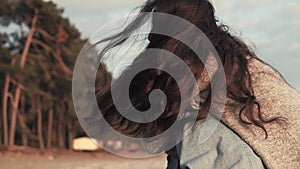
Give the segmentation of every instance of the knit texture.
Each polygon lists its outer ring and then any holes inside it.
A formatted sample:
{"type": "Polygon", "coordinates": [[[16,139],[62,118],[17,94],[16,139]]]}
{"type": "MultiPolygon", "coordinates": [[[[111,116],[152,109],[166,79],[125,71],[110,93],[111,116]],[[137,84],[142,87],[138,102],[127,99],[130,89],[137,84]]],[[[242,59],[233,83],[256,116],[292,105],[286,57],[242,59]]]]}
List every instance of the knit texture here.
{"type": "Polygon", "coordinates": [[[300,169],[300,93],[286,82],[276,71],[269,66],[255,59],[249,61],[249,70],[251,77],[254,93],[261,106],[261,111],[266,119],[277,117],[283,117],[287,119],[287,124],[275,122],[265,125],[269,137],[265,140],[265,134],[262,129],[256,126],[243,124],[240,120],[239,115],[239,108],[234,109],[230,108],[225,109],[222,120],[225,124],[239,135],[245,142],[249,144],[256,153],[262,160],[266,167],[270,169],[300,169]]]}

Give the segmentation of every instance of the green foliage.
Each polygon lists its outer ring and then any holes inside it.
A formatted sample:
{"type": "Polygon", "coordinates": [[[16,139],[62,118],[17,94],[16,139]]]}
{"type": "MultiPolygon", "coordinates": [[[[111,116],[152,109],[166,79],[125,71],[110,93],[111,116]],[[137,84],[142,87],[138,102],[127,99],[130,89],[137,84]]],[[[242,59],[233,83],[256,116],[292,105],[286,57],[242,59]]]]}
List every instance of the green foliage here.
{"type": "MultiPolygon", "coordinates": [[[[65,131],[58,131],[61,124],[63,128],[67,128],[67,124],[71,122],[76,133],[81,132],[81,130],[74,111],[71,94],[72,71],[77,57],[85,41],[80,37],[80,33],[75,26],[70,23],[69,19],[62,16],[63,10],[59,8],[51,1],[47,2],[40,0],[0,0],[0,25],[7,26],[11,22],[15,23],[20,26],[21,32],[16,32],[17,37],[13,41],[10,46],[0,46],[0,86],[2,91],[4,84],[5,74],[8,73],[13,80],[10,84],[9,93],[14,94],[18,82],[25,88],[22,88],[22,96],[25,97],[25,109],[24,116],[26,124],[26,129],[18,129],[18,134],[23,134],[27,135],[29,140],[32,139],[33,143],[37,141],[36,125],[37,105],[41,104],[44,117],[43,119],[44,131],[46,134],[48,121],[47,114],[50,109],[54,110],[54,124],[53,129],[55,132],[67,132],[65,131]],[[23,30],[25,24],[30,31],[33,18],[36,13],[38,13],[38,19],[24,69],[20,68],[21,55],[24,48],[28,33],[23,30]],[[20,44],[13,47],[12,44],[20,44]],[[59,115],[63,113],[62,117],[59,115]]],[[[10,35],[6,34],[0,36],[1,41],[7,40],[10,35]]],[[[64,138],[53,138],[53,144],[57,145],[57,139],[66,139],[64,138]]],[[[66,133],[61,133],[64,137],[66,133]]]]}

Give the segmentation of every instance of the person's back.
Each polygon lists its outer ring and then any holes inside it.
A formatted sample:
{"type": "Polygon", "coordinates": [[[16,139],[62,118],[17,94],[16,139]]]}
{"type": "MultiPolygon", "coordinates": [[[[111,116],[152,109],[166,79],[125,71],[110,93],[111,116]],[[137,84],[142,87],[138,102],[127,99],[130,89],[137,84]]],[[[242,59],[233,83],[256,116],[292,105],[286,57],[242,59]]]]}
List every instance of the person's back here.
{"type": "Polygon", "coordinates": [[[300,95],[298,91],[290,86],[281,76],[281,75],[269,66],[253,58],[249,63],[249,69],[252,81],[253,89],[257,100],[260,104],[260,108],[263,114],[264,118],[276,117],[281,117],[285,119],[285,122],[266,124],[267,138],[264,137],[265,133],[252,125],[240,125],[236,117],[238,116],[238,111],[233,112],[225,110],[223,120],[226,125],[233,130],[248,143],[263,161],[268,168],[289,168],[293,169],[300,168],[300,128],[299,130],[300,122],[300,95]]]}
{"type": "Polygon", "coordinates": [[[287,168],[296,169],[300,168],[300,148],[298,144],[300,143],[300,132],[299,128],[300,124],[300,93],[285,82],[279,74],[272,68],[258,60],[254,59],[249,63],[249,68],[253,82],[253,86],[257,99],[261,104],[261,108],[265,116],[280,116],[286,118],[286,124],[284,128],[280,125],[276,124],[272,124],[267,127],[268,137],[265,139],[265,133],[261,130],[254,127],[256,126],[246,126],[239,123],[239,108],[227,107],[221,122],[212,136],[204,144],[199,144],[199,139],[204,121],[198,121],[195,125],[194,131],[190,131],[188,136],[184,138],[182,142],[176,146],[176,151],[172,151],[169,155],[168,169],[175,168],[206,169],[222,168],[235,169],[244,168],[252,169],[267,168],[276,169],[287,168]]]}

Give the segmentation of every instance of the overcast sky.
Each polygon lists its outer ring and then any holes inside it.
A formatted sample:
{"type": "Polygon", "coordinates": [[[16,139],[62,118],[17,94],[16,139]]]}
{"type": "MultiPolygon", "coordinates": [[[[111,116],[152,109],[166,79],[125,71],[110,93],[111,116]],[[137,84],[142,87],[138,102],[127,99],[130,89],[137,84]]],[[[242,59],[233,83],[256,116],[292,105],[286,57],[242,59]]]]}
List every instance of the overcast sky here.
{"type": "MultiPolygon", "coordinates": [[[[289,82],[299,90],[300,90],[300,24],[300,1],[298,0],[239,0],[214,0],[213,3],[216,9],[216,14],[219,19],[230,26],[235,33],[243,38],[249,44],[253,43],[256,47],[255,50],[258,56],[269,63],[280,71],[286,79],[289,82]]],[[[142,4],[145,0],[65,0],[52,0],[65,9],[64,15],[70,18],[71,22],[75,24],[78,29],[82,32],[83,36],[87,38],[93,34],[98,28],[115,19],[117,19],[126,15],[134,8],[142,4]]]]}

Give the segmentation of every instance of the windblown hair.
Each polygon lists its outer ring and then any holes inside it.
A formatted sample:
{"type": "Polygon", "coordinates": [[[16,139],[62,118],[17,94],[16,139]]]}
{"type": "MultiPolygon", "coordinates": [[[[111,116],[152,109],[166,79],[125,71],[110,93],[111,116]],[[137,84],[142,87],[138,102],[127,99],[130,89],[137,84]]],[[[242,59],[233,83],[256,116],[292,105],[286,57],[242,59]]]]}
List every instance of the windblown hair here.
{"type": "MultiPolygon", "coordinates": [[[[253,89],[248,65],[249,60],[254,58],[259,60],[251,49],[237,37],[230,34],[227,26],[219,23],[215,16],[215,10],[209,0],[148,0],[139,12],[157,12],[171,14],[182,18],[190,22],[196,26],[206,35],[213,45],[218,53],[225,72],[227,84],[227,97],[240,107],[240,122],[249,125],[254,125],[264,130],[267,137],[267,132],[264,124],[276,121],[280,118],[265,119],[262,115],[260,108],[260,104],[256,99],[253,89]]],[[[150,106],[148,99],[149,93],[155,89],[161,89],[166,95],[168,100],[163,114],[157,119],[149,123],[137,123],[124,118],[117,110],[113,102],[110,89],[103,94],[97,94],[98,105],[107,122],[115,129],[129,136],[140,137],[148,137],[153,136],[162,132],[172,125],[178,115],[180,107],[180,98],[181,94],[177,83],[170,75],[163,71],[154,69],[148,69],[136,75],[131,84],[129,91],[132,105],[138,110],[142,111],[146,111],[150,106]]],[[[152,33],[147,37],[150,42],[147,48],[157,48],[169,51],[180,57],[189,67],[200,84],[206,71],[204,65],[198,58],[194,52],[185,45],[177,40],[167,36],[152,33]]],[[[108,41],[112,42],[100,53],[103,55],[110,49],[122,44],[129,36],[133,31],[139,27],[143,16],[139,15],[123,32],[99,42],[108,41]]],[[[209,84],[200,89],[199,94],[205,96],[199,107],[198,114],[198,120],[206,118],[211,104],[211,85],[209,84]]],[[[142,59],[138,56],[134,61],[123,73],[124,74],[134,68],[142,59]]],[[[194,86],[190,85],[186,85],[183,91],[190,92],[194,86]]],[[[121,85],[122,76],[113,84],[116,85],[121,85]]],[[[225,105],[229,107],[234,105],[225,105]]],[[[153,27],[157,26],[153,23],[153,27]]]]}

